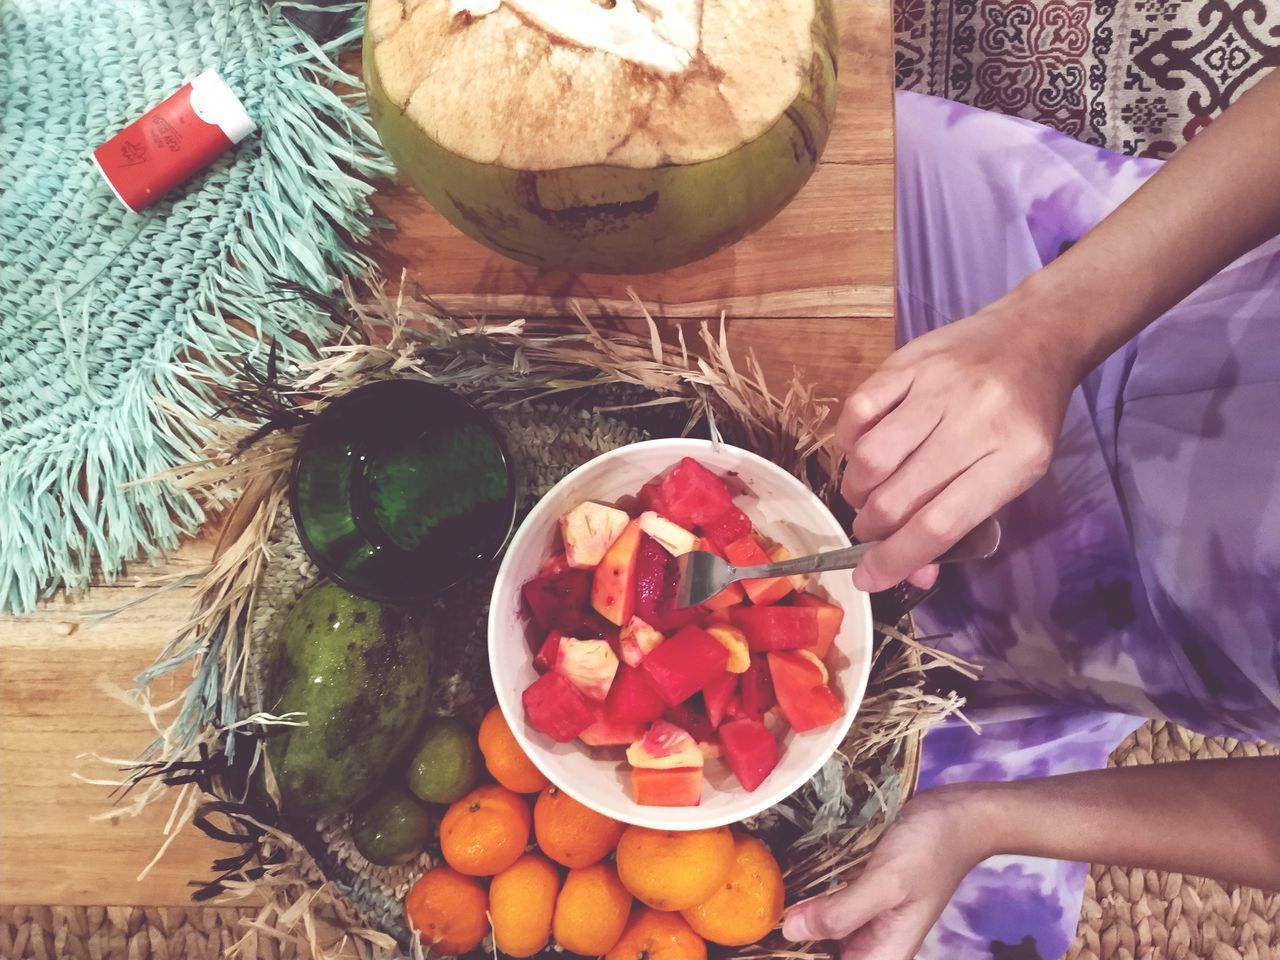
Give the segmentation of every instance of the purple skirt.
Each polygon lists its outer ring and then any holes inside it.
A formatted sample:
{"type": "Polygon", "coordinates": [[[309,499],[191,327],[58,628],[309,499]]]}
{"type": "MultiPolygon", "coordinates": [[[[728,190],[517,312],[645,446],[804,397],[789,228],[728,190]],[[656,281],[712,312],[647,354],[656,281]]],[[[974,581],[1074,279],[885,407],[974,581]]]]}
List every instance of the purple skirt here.
{"type": "MultiPolygon", "coordinates": [[[[1073,394],[1057,452],[1046,477],[1000,513],[1006,541],[994,561],[945,570],[938,593],[916,612],[920,632],[949,635],[937,644],[983,665],[983,678],[968,690],[968,715],[983,726],[980,736],[956,723],[927,737],[922,787],[957,781],[1022,778],[1102,767],[1110,751],[1146,718],[1165,718],[1207,735],[1280,740],[1280,243],[1270,243],[1233,264],[1102,364],[1073,394]]],[[[1121,156],[1080,143],[1039,125],[924,96],[897,94],[899,333],[903,341],[974,312],[1003,295],[1082,236],[1158,170],[1159,162],[1121,156]]],[[[921,958],[1059,957],[1075,937],[1086,866],[1003,856],[983,864],[969,875],[920,953],[921,958]]]]}

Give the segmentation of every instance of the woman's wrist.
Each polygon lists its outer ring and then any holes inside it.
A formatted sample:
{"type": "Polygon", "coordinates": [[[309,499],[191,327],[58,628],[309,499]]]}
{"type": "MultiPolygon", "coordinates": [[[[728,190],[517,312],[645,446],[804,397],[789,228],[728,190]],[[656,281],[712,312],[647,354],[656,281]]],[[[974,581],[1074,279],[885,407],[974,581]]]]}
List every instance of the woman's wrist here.
{"type": "Polygon", "coordinates": [[[943,820],[945,834],[954,839],[951,847],[961,860],[966,871],[986,859],[1004,852],[1009,842],[1009,812],[1002,800],[1007,785],[995,782],[974,782],[936,787],[918,795],[911,803],[925,807],[943,820]]]}
{"type": "Polygon", "coordinates": [[[1042,368],[1065,374],[1073,388],[1127,338],[1116,330],[1118,317],[1101,318],[1098,304],[1106,302],[1106,296],[1071,275],[1054,271],[1051,265],[1030,276],[988,309],[1000,316],[1008,328],[1012,343],[1019,337],[1029,338],[1025,348],[1035,356],[1042,368]]]}

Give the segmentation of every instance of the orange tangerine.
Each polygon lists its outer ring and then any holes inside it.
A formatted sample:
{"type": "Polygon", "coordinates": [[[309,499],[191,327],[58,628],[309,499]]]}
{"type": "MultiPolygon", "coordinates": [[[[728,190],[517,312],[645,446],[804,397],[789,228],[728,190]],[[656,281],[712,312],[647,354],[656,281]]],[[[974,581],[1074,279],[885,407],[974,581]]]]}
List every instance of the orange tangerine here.
{"type": "Polygon", "coordinates": [[[516,740],[500,708],[495,706],[486,715],[480,726],[478,734],[478,745],[489,772],[499,784],[516,793],[536,793],[548,786],[549,782],[527,756],[516,740]]]}
{"type": "Polygon", "coordinates": [[[488,930],[486,893],[480,883],[447,867],[438,867],[425,874],[414,883],[406,897],[405,904],[406,919],[410,927],[418,933],[424,944],[437,954],[454,956],[466,953],[477,948],[488,930]]]}
{"type": "Polygon", "coordinates": [[[556,942],[567,951],[589,957],[601,957],[616,944],[625,929],[632,906],[632,897],[623,886],[613,867],[607,864],[595,864],[581,869],[570,870],[556,904],[553,929],[556,942]]]}
{"type": "Polygon", "coordinates": [[[539,849],[554,861],[570,868],[581,868],[600,861],[615,849],[624,829],[624,825],[585,806],[553,786],[542,791],[535,804],[533,818],[535,835],[539,849]]]}
{"type": "Polygon", "coordinates": [[[706,943],[694,932],[679,914],[642,908],[631,920],[619,941],[605,956],[604,960],[707,960],[706,943]]]}
{"type": "Polygon", "coordinates": [[[510,867],[523,853],[529,841],[531,817],[527,803],[521,796],[500,786],[488,785],[477,788],[449,807],[441,821],[440,832],[441,851],[446,862],[458,872],[473,876],[492,876],[510,867]]]}
{"type": "Polygon", "coordinates": [[[544,948],[550,937],[560,883],[559,872],[551,862],[538,854],[526,853],[511,866],[494,877],[490,885],[489,904],[495,944],[498,950],[511,957],[522,958],[530,957],[544,948]]]}
{"type": "Polygon", "coordinates": [[[726,946],[743,946],[756,943],[767,935],[779,922],[783,914],[785,890],[782,874],[776,860],[765,845],[755,837],[741,836],[736,839],[734,866],[725,884],[706,901],[683,911],[682,915],[693,930],[706,940],[726,946]]]}
{"type": "Polygon", "coordinates": [[[616,855],[619,876],[628,890],[643,903],[658,910],[677,911],[693,907],[708,899],[726,883],[735,861],[735,847],[732,832],[726,827],[689,831],[663,831],[631,826],[626,828],[619,842],[616,855]]]}

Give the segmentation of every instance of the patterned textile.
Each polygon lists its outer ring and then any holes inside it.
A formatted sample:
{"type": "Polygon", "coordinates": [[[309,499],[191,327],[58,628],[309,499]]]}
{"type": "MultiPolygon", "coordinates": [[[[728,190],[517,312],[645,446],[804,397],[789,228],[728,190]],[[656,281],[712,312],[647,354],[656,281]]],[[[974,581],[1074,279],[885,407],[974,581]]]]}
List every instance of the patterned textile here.
{"type": "MultiPolygon", "coordinates": [[[[1280,239],[1234,262],[1101,365],[1072,395],[1058,448],[1046,476],[998,514],[1005,532],[1000,559],[945,569],[938,594],[916,610],[917,626],[949,651],[984,665],[983,678],[968,690],[967,713],[984,727],[980,736],[958,723],[930,733],[924,745],[921,787],[969,780],[1009,780],[1103,767],[1109,752],[1145,718],[1169,719],[1202,734],[1280,741],[1280,495],[1274,459],[1258,454],[1275,448],[1275,412],[1280,403],[1280,239]]],[[[1107,215],[1159,168],[1159,160],[1120,157],[1034,124],[938,99],[897,94],[899,334],[906,341],[995,301],[1107,215]]],[[[983,864],[967,877],[919,955],[922,960],[1049,960],[1062,955],[1075,935],[1086,865],[1004,856],[983,864]]]]}
{"type": "Polygon", "coordinates": [[[1080,140],[1125,154],[1165,158],[1199,131],[1272,66],[1280,64],[1280,4],[1272,0],[895,0],[896,74],[898,88],[930,94],[1043,123],[1080,140]]]}

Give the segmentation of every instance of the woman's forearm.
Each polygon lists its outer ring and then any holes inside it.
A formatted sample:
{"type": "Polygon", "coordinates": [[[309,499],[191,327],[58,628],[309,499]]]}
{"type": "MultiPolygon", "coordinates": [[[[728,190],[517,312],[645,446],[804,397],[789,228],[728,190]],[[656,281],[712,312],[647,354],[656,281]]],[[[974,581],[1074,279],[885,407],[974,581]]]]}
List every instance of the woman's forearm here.
{"type": "Polygon", "coordinates": [[[984,832],[982,855],[1011,854],[1181,872],[1280,891],[1280,757],[1198,761],[1106,770],[1007,783],[977,784],[942,789],[966,812],[962,819],[969,829],[984,832]]]}
{"type": "Polygon", "coordinates": [[[1030,279],[1011,296],[1054,325],[1059,347],[1079,362],[1081,377],[1142,329],[1236,259],[1280,232],[1280,69],[1264,79],[1182,149],[1121,206],[1060,257],[1030,279]]]}

